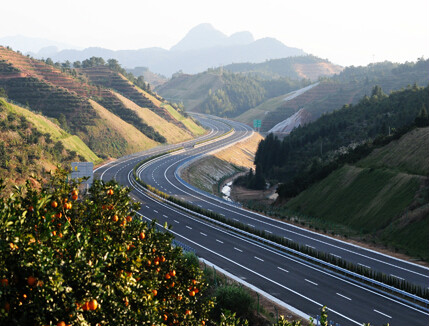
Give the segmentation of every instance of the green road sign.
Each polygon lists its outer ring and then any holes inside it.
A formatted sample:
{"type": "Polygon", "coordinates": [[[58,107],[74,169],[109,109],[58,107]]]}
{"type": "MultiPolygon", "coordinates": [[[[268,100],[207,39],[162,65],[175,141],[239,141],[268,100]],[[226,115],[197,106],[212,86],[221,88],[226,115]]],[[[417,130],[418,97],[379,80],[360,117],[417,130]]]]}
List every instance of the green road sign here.
{"type": "Polygon", "coordinates": [[[255,119],[254,121],[253,119],[253,125],[255,129],[258,128],[262,127],[261,126],[261,120],[259,120],[255,119]]]}

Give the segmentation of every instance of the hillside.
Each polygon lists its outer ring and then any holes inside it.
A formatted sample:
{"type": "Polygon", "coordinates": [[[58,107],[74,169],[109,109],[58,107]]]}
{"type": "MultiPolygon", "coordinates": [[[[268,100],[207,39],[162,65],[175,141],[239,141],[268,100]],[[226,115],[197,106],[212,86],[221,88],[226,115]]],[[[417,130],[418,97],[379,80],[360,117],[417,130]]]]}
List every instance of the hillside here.
{"type": "Polygon", "coordinates": [[[292,80],[288,78],[264,79],[255,75],[234,73],[219,68],[217,69],[210,69],[203,73],[195,75],[175,74],[171,80],[155,89],[159,94],[171,101],[178,102],[182,102],[188,110],[228,117],[235,117],[258,105],[271,98],[281,95],[308,85],[308,81],[302,81],[292,80]]]}
{"type": "Polygon", "coordinates": [[[416,84],[420,86],[426,86],[429,82],[429,75],[425,72],[429,71],[429,60],[421,59],[414,63],[410,63],[400,64],[388,62],[373,64],[363,67],[347,67],[340,73],[329,78],[324,78],[317,86],[301,95],[289,101],[283,103],[274,110],[269,110],[262,120],[262,131],[267,131],[272,128],[278,123],[288,118],[302,108],[311,114],[313,120],[328,112],[339,109],[345,104],[356,104],[363,96],[371,94],[371,91],[375,85],[379,85],[385,93],[389,93],[393,91],[402,89],[410,85],[416,84]]]}
{"type": "Polygon", "coordinates": [[[66,65],[57,66],[27,57],[4,47],[0,47],[0,88],[4,89],[8,97],[12,100],[56,120],[63,129],[78,136],[98,155],[103,158],[116,157],[152,147],[168,140],[143,118],[133,109],[128,108],[110,88],[115,88],[120,92],[137,102],[143,107],[151,109],[155,115],[175,125],[181,131],[169,136],[169,142],[178,142],[203,133],[204,129],[192,122],[187,123],[193,127],[189,129],[181,120],[192,120],[184,117],[174,109],[168,110],[161,106],[163,99],[155,97],[132,83],[122,75],[95,58],[88,59],[88,63],[96,63],[96,66],[85,69],[73,69],[66,65]],[[119,125],[130,126],[133,135],[127,135],[116,129],[119,125]],[[180,135],[177,139],[173,135],[180,135]]]}
{"type": "Polygon", "coordinates": [[[337,225],[347,234],[365,236],[378,242],[382,242],[393,248],[399,249],[413,256],[429,259],[429,249],[427,239],[427,231],[429,227],[429,182],[428,178],[429,168],[428,160],[429,156],[429,127],[412,130],[397,140],[392,142],[385,146],[375,150],[365,158],[352,165],[345,165],[286,203],[287,208],[313,218],[323,220],[325,224],[330,223],[337,225]]]}
{"type": "Polygon", "coordinates": [[[308,55],[306,56],[297,56],[279,59],[273,59],[260,63],[236,63],[224,66],[224,69],[236,73],[251,73],[267,79],[287,77],[293,79],[308,79],[313,81],[317,81],[319,77],[330,76],[340,73],[343,69],[341,66],[333,64],[327,60],[322,59],[312,55],[308,55]]]}
{"type": "Polygon", "coordinates": [[[357,157],[372,150],[373,144],[367,142],[373,140],[376,147],[384,138],[389,139],[389,133],[412,124],[428,102],[428,88],[413,86],[401,91],[393,92],[388,96],[381,91],[380,87],[374,87],[370,97],[365,97],[356,105],[345,106],[341,109],[325,115],[313,122],[293,130],[288,136],[281,140],[270,134],[260,144],[256,155],[255,162],[266,179],[283,183],[278,189],[280,197],[287,198],[294,196],[303,190],[310,184],[343,163],[353,161],[357,157]]]}
{"type": "Polygon", "coordinates": [[[0,98],[0,177],[6,178],[6,185],[20,184],[33,173],[38,176],[42,176],[43,172],[55,169],[57,165],[64,167],[75,161],[91,161],[97,163],[101,161],[86,145],[81,139],[66,132],[53,122],[45,117],[18,106],[9,102],[3,98],[0,98]]]}

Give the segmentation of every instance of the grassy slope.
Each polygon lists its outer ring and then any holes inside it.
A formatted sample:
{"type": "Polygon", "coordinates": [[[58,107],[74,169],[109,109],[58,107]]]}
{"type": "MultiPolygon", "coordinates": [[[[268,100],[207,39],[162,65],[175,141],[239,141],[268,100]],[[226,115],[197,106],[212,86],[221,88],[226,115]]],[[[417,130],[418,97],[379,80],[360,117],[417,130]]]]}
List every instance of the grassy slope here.
{"type": "Polygon", "coordinates": [[[428,171],[429,145],[429,128],[420,128],[405,135],[397,141],[393,142],[374,152],[354,166],[347,165],[331,173],[328,177],[317,183],[288,202],[286,206],[295,211],[299,211],[307,215],[321,218],[325,221],[344,225],[354,233],[369,234],[384,241],[388,245],[403,249],[412,255],[429,259],[429,252],[427,242],[427,231],[429,227],[429,216],[420,207],[420,213],[409,210],[411,206],[418,200],[418,192],[424,181],[428,171]]]}
{"type": "Polygon", "coordinates": [[[95,144],[96,150],[101,153],[106,152],[115,154],[119,156],[148,149],[157,145],[158,143],[150,139],[130,124],[124,121],[94,101],[89,100],[91,104],[96,111],[100,118],[96,120],[96,125],[87,127],[88,131],[87,135],[78,135],[84,138],[84,136],[89,143],[92,137],[100,139],[105,139],[105,141],[95,144]],[[115,142],[111,140],[115,138],[115,142]]]}
{"type": "Polygon", "coordinates": [[[194,122],[195,121],[190,118],[185,117],[168,104],[163,105],[163,106],[174,118],[180,122],[190,131],[196,136],[199,136],[205,134],[206,130],[194,122]]]}
{"type": "Polygon", "coordinates": [[[168,143],[176,143],[191,139],[191,135],[175,125],[167,121],[161,117],[157,115],[152,111],[146,108],[143,108],[139,106],[125,97],[117,93],[115,94],[122,102],[126,107],[136,112],[141,119],[147,124],[157,130],[160,134],[166,138],[168,143]]]}
{"type": "Polygon", "coordinates": [[[256,107],[248,110],[235,118],[233,119],[240,122],[252,125],[254,119],[258,119],[262,120],[268,112],[275,111],[284,101],[284,99],[289,93],[267,100],[256,107]]]}
{"type": "Polygon", "coordinates": [[[91,161],[95,163],[99,163],[100,159],[79,137],[71,135],[66,132],[53,122],[41,115],[37,114],[19,106],[12,104],[7,104],[4,100],[0,99],[1,103],[11,112],[15,113],[19,116],[24,116],[30,122],[34,125],[34,127],[42,133],[48,133],[51,135],[51,139],[55,141],[61,140],[65,148],[71,151],[76,151],[80,155],[84,157],[87,161],[91,161]]]}

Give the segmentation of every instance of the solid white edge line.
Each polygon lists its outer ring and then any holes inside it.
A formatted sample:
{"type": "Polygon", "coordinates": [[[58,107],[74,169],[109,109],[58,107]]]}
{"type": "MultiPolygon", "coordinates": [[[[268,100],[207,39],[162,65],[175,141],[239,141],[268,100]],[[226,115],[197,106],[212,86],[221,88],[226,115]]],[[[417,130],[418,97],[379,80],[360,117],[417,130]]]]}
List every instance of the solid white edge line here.
{"type": "MultiPolygon", "coordinates": [[[[324,306],[320,303],[300,293],[289,288],[284,285],[269,278],[245,266],[240,264],[235,261],[216,252],[176,232],[170,229],[169,232],[181,238],[185,239],[189,242],[204,249],[205,250],[214,254],[231,263],[236,265],[245,270],[256,275],[257,276],[266,280],[296,295],[301,297],[314,304],[320,307],[324,306]]],[[[334,313],[352,322],[357,325],[361,326],[364,322],[358,322],[348,317],[343,314],[336,311],[328,308],[329,310],[334,313]]],[[[151,219],[138,212],[135,212],[150,221],[151,219]]],[[[158,222],[157,224],[162,227],[158,222]]]]}
{"type": "Polygon", "coordinates": [[[278,299],[270,294],[247,282],[242,279],[237,277],[229,272],[214,264],[203,258],[199,258],[199,260],[209,266],[214,267],[218,271],[230,278],[265,297],[269,300],[281,306],[295,314],[304,319],[308,320],[312,317],[303,312],[278,299]]]}
{"type": "MultiPolygon", "coordinates": [[[[253,245],[263,248],[268,251],[273,252],[283,257],[291,260],[297,263],[305,266],[311,269],[316,270],[320,273],[328,275],[332,277],[341,281],[359,288],[393,302],[423,314],[429,316],[428,312],[417,309],[402,302],[386,296],[380,293],[376,292],[352,282],[311,266],[305,264],[290,257],[285,256],[284,254],[280,254],[265,247],[263,247],[257,244],[252,242],[253,245]]],[[[138,188],[133,188],[138,192],[149,199],[155,202],[157,201],[150,197],[138,188]]],[[[160,206],[167,207],[175,212],[176,212],[185,216],[185,214],[181,212],[175,210],[165,204],[157,202],[160,206]]],[[[175,232],[171,231],[173,233],[178,235],[199,246],[201,245],[190,240],[186,238],[175,232]]],[[[213,227],[209,224],[207,224],[195,218],[194,220],[206,225],[213,227]]],[[[130,178],[131,170],[128,175],[128,179],[131,185],[133,185],[130,178]]],[[[220,231],[226,233],[228,232],[222,230],[218,228],[214,228],[220,231]]],[[[251,242],[245,239],[242,239],[242,240],[250,243],[251,242]]],[[[144,216],[140,212],[139,215],[144,216]]],[[[149,218],[145,217],[146,219],[150,220],[149,218]]]]}

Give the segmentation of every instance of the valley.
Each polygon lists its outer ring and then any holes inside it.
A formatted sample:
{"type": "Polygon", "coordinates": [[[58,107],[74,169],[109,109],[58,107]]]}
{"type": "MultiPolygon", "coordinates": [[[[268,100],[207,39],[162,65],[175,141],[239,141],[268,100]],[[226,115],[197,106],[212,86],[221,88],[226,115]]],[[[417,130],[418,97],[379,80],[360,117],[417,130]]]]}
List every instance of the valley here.
{"type": "MultiPolygon", "coordinates": [[[[26,5],[19,9],[19,25],[4,17],[1,30],[19,29],[35,18],[59,30],[55,38],[48,27],[42,32],[62,42],[40,38],[40,24],[33,22],[34,33],[16,37],[0,34],[0,325],[120,325],[265,326],[426,325],[429,320],[429,113],[429,61],[425,47],[412,48],[412,43],[421,38],[422,5],[400,7],[403,19],[393,16],[396,4],[372,4],[370,10],[361,11],[363,4],[328,6],[310,1],[308,8],[301,4],[269,3],[258,5],[220,2],[215,4],[179,3],[126,3],[113,6],[88,3],[45,5],[45,11],[26,5]],[[79,162],[94,166],[92,179],[75,179],[79,162]],[[214,19],[223,31],[200,19],[214,19]],[[379,45],[393,46],[389,52],[381,52],[379,45]],[[87,24],[97,12],[97,26],[87,24]],[[406,31],[413,15],[413,32],[406,31]],[[386,21],[382,28],[373,24],[386,21]],[[226,184],[228,195],[221,193],[226,184]]],[[[15,3],[6,4],[7,12],[17,15],[15,3]]]]}

